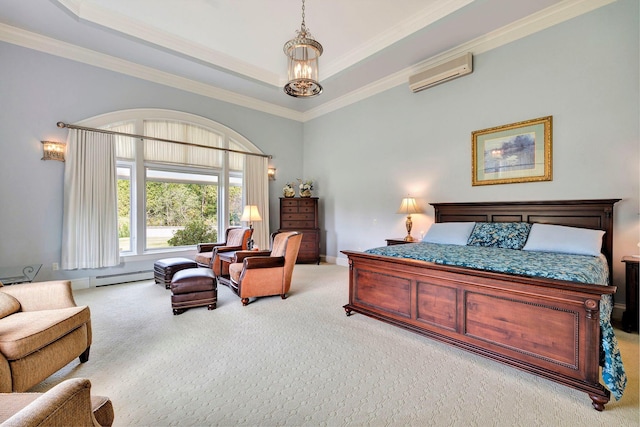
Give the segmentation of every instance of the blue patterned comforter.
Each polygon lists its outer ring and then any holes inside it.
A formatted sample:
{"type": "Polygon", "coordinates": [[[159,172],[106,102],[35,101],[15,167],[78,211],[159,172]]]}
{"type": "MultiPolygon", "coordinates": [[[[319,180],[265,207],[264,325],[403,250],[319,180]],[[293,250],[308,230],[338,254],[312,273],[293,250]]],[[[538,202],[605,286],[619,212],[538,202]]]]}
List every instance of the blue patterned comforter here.
{"type": "MultiPolygon", "coordinates": [[[[602,254],[598,257],[591,256],[541,252],[474,246],[466,246],[426,243],[416,243],[381,247],[370,249],[364,252],[378,255],[422,260],[444,265],[449,265],[518,275],[556,279],[588,284],[608,285],[609,272],[606,259],[602,254]]],[[[618,345],[610,319],[613,308],[613,295],[606,295],[601,298],[600,309],[600,321],[602,341],[603,363],[602,375],[604,384],[617,400],[623,395],[627,380],[618,345]]]]}

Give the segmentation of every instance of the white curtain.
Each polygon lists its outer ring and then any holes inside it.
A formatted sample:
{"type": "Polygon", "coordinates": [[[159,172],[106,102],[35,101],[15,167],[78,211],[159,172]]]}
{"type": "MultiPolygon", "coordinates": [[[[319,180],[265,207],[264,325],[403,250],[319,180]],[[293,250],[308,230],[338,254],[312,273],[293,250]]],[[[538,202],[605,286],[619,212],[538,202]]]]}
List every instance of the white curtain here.
{"type": "Polygon", "coordinates": [[[253,222],[254,231],[253,238],[256,246],[261,250],[270,249],[269,230],[269,208],[268,185],[268,178],[267,174],[268,160],[266,157],[247,155],[245,161],[246,165],[245,172],[246,204],[257,206],[262,219],[260,222],[253,222]]]}
{"type": "Polygon", "coordinates": [[[171,143],[163,141],[145,140],[144,156],[145,160],[150,161],[221,168],[223,163],[223,151],[215,150],[206,147],[221,147],[223,139],[222,135],[188,123],[165,121],[144,120],[144,135],[176,141],[181,141],[199,145],[203,147],[171,143]]]}
{"type": "Polygon", "coordinates": [[[68,136],[64,183],[64,201],[61,269],[99,268],[119,265],[119,245],[117,227],[117,181],[114,136],[107,134],[71,129],[68,136]]]}

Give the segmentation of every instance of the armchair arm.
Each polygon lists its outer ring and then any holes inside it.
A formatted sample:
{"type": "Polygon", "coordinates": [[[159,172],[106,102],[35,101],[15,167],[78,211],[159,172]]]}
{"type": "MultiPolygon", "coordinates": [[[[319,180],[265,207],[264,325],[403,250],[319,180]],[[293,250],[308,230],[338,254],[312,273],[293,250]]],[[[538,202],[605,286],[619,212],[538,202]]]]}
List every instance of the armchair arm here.
{"type": "Polygon", "coordinates": [[[197,244],[197,252],[199,253],[206,252],[210,252],[212,251],[214,247],[220,246],[224,246],[227,242],[219,242],[215,243],[201,243],[197,244]]]}
{"type": "Polygon", "coordinates": [[[265,256],[261,256],[255,257],[248,257],[243,260],[243,265],[244,269],[269,268],[279,267],[283,267],[285,263],[285,259],[283,256],[279,257],[265,256]]]}
{"type": "Polygon", "coordinates": [[[217,252],[217,253],[221,252],[225,252],[242,250],[242,246],[217,246],[219,247],[215,247],[213,251],[217,252]]]}
{"type": "Polygon", "coordinates": [[[2,353],[0,353],[0,393],[12,393],[12,383],[11,370],[8,361],[2,353]]]}
{"type": "Polygon", "coordinates": [[[16,298],[21,303],[21,311],[36,311],[62,308],[75,307],[76,305],[73,295],[70,281],[48,281],[42,282],[28,283],[3,287],[2,291],[16,298]]]}
{"type": "Polygon", "coordinates": [[[251,257],[266,256],[270,256],[271,252],[272,251],[263,250],[261,251],[237,251],[236,253],[235,262],[238,263],[242,263],[245,258],[251,257]]]}
{"type": "MultiPolygon", "coordinates": [[[[4,422],[2,426],[28,426],[51,425],[95,426],[99,425],[93,416],[91,404],[91,384],[87,378],[72,378],[61,383],[39,396],[4,422]]],[[[20,398],[19,393],[15,397],[20,398]]]]}

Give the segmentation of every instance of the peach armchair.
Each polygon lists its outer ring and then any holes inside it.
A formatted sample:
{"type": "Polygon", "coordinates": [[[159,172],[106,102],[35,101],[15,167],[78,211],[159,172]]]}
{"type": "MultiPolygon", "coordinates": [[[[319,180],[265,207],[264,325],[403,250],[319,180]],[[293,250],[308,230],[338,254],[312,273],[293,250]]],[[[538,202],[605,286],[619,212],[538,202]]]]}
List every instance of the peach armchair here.
{"type": "Polygon", "coordinates": [[[195,260],[199,267],[203,267],[212,268],[216,277],[222,274],[228,274],[228,264],[220,262],[217,253],[222,252],[245,250],[248,248],[248,242],[251,238],[253,232],[253,228],[239,227],[229,227],[225,232],[225,241],[216,243],[201,243],[197,245],[197,252],[195,260]]]}
{"type": "Polygon", "coordinates": [[[244,306],[248,305],[250,298],[255,297],[278,295],[284,300],[290,289],[293,271],[302,239],[302,234],[298,232],[283,232],[273,235],[272,251],[262,251],[258,252],[246,251],[236,252],[235,262],[229,265],[230,288],[238,294],[244,306]]]}
{"type": "Polygon", "coordinates": [[[42,381],[78,357],[81,363],[88,361],[92,335],[90,310],[88,306],[76,306],[70,281],[47,281],[0,287],[0,392],[23,392],[42,381]]]}
{"type": "Polygon", "coordinates": [[[72,378],[64,381],[44,393],[0,393],[0,425],[8,427],[13,426],[25,427],[40,426],[68,426],[107,427],[112,425],[114,418],[114,412],[112,404],[109,398],[100,396],[92,396],[90,392],[91,384],[88,379],[80,378],[72,378]]]}

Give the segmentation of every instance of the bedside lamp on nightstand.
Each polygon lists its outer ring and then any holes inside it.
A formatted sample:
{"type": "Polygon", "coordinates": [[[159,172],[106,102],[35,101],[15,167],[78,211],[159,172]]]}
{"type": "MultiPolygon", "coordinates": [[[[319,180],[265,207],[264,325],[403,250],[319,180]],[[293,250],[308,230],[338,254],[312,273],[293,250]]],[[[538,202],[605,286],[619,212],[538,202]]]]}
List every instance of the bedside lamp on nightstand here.
{"type": "Polygon", "coordinates": [[[411,214],[422,213],[421,209],[417,205],[415,198],[410,197],[402,198],[402,201],[397,213],[407,215],[406,223],[407,235],[403,241],[410,242],[414,241],[414,239],[411,235],[412,223],[411,214]]]}

